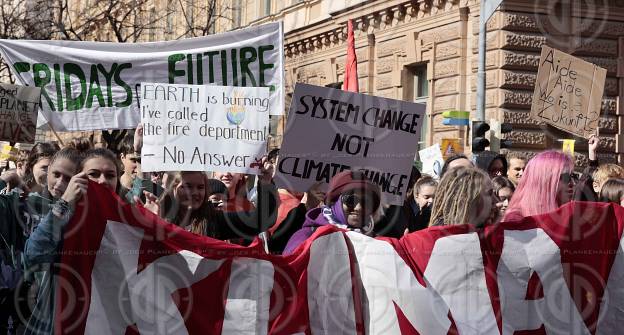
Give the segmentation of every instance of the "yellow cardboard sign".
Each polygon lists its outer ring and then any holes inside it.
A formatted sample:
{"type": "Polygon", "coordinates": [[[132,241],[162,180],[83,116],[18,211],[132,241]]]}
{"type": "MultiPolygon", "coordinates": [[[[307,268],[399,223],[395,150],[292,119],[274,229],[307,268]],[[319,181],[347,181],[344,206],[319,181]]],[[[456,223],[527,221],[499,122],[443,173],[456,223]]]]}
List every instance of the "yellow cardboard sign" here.
{"type": "Polygon", "coordinates": [[[565,153],[571,155],[569,156],[574,156],[575,139],[564,139],[563,142],[562,151],[565,153]]]}
{"type": "Polygon", "coordinates": [[[456,138],[443,138],[441,141],[441,147],[442,155],[445,161],[448,157],[449,157],[455,154],[463,154],[463,148],[461,144],[460,139],[456,138]]]}
{"type": "Polygon", "coordinates": [[[0,153],[0,159],[3,160],[10,160],[14,159],[17,154],[17,148],[12,147],[11,145],[7,144],[3,145],[2,151],[0,153]]]}

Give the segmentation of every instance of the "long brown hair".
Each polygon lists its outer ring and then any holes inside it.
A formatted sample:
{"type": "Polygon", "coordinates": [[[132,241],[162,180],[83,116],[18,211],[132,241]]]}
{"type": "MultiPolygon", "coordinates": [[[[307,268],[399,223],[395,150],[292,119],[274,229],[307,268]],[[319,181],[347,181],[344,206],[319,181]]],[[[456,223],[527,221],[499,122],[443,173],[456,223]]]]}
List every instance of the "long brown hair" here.
{"type": "Polygon", "coordinates": [[[205,173],[197,171],[178,171],[173,173],[172,179],[166,191],[161,196],[161,203],[167,195],[174,200],[169,204],[161,207],[161,216],[171,222],[179,226],[185,223],[183,221],[187,215],[186,211],[181,208],[178,202],[175,198],[176,189],[180,186],[184,177],[193,174],[201,174],[204,182],[206,192],[200,208],[191,211],[187,225],[190,227],[190,231],[197,234],[215,237],[216,233],[214,227],[209,224],[211,217],[215,214],[212,206],[208,201],[209,187],[208,178],[205,173]]]}
{"type": "Polygon", "coordinates": [[[33,171],[33,167],[42,159],[47,158],[51,159],[57,151],[61,150],[60,149],[59,145],[53,142],[37,142],[32,148],[30,152],[26,161],[26,167],[25,171],[24,180],[27,184],[32,185],[36,182],[34,179],[33,171]]]}

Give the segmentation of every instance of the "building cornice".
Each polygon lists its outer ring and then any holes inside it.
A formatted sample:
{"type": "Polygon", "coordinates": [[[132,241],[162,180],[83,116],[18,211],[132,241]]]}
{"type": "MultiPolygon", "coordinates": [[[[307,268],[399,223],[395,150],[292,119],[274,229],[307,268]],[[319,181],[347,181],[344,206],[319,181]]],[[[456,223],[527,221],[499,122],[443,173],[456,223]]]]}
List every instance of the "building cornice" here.
{"type": "Polygon", "coordinates": [[[285,34],[285,55],[289,58],[341,44],[346,41],[347,33],[346,25],[348,19],[353,19],[355,34],[369,34],[410,20],[426,18],[473,4],[479,0],[417,0],[403,1],[367,2],[363,5],[355,6],[339,11],[331,13],[331,17],[300,29],[293,30],[285,34]],[[360,16],[356,13],[365,13],[360,16]]]}

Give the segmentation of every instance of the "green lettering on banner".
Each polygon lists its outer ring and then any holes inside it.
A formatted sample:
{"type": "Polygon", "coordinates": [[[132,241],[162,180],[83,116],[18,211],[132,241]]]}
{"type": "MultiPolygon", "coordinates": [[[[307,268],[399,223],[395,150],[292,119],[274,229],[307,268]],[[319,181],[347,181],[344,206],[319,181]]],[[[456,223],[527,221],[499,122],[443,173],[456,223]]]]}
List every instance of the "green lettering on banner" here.
{"type": "Polygon", "coordinates": [[[14,67],[17,75],[18,75],[23,72],[27,72],[30,71],[30,64],[26,62],[16,62],[15,64],[14,62],[14,67]]]}
{"type": "Polygon", "coordinates": [[[97,65],[98,70],[105,76],[106,81],[107,97],[108,97],[106,106],[110,108],[113,104],[112,93],[112,88],[111,90],[112,84],[113,76],[116,70],[117,70],[118,65],[117,63],[113,63],[112,65],[111,63],[111,68],[110,72],[107,72],[104,66],[100,64],[97,65]]]}
{"type": "Polygon", "coordinates": [[[237,67],[238,69],[237,62],[237,49],[231,49],[231,63],[232,73],[232,77],[233,83],[232,81],[232,86],[239,86],[238,81],[238,74],[237,67]]]}
{"type": "Polygon", "coordinates": [[[86,100],[86,108],[92,108],[93,102],[93,96],[97,97],[100,107],[106,107],[99,80],[97,67],[94,63],[91,67],[90,78],[90,83],[88,92],[86,100]]]}
{"type": "Polygon", "coordinates": [[[86,82],[85,75],[79,65],[72,63],[67,63],[63,65],[65,87],[66,99],[66,107],[68,111],[72,111],[82,109],[84,105],[86,86],[86,82]],[[73,75],[79,79],[80,89],[79,93],[75,98],[73,95],[73,87],[71,77],[73,75]]]}
{"type": "Polygon", "coordinates": [[[227,81],[227,52],[224,50],[223,49],[220,53],[221,58],[221,62],[222,84],[224,86],[228,86],[227,81]]]}
{"type": "Polygon", "coordinates": [[[257,54],[255,48],[251,47],[244,47],[240,49],[240,62],[239,60],[241,71],[241,86],[247,86],[247,77],[249,77],[251,82],[250,86],[255,87],[257,84],[252,72],[250,70],[248,65],[256,61],[257,59],[257,54]],[[249,52],[250,56],[246,56],[249,52]]]}
{"type": "Polygon", "coordinates": [[[61,65],[59,64],[55,64],[53,65],[54,73],[54,80],[56,89],[57,101],[58,111],[60,111],[64,110],[64,101],[61,82],[62,78],[61,65]]]}
{"type": "Polygon", "coordinates": [[[35,63],[32,68],[33,68],[33,78],[35,86],[41,88],[41,92],[44,97],[49,104],[52,110],[54,111],[56,110],[55,106],[52,102],[45,89],[45,86],[51,81],[49,68],[46,64],[40,63],[35,63]],[[43,77],[40,76],[41,72],[45,72],[45,76],[43,77]]]}
{"type": "Polygon", "coordinates": [[[263,87],[267,87],[267,85],[265,81],[265,76],[264,71],[270,69],[274,68],[274,64],[272,63],[265,63],[264,60],[264,52],[269,51],[274,49],[274,45],[267,45],[265,46],[261,46],[258,48],[259,62],[259,86],[263,87]]]}
{"type": "Polygon", "coordinates": [[[197,55],[196,53],[197,61],[197,84],[199,85],[203,85],[203,68],[202,55],[203,54],[199,53],[197,55]]]}
{"type": "Polygon", "coordinates": [[[214,71],[213,60],[214,56],[218,55],[220,53],[217,51],[212,51],[210,52],[205,52],[204,55],[206,55],[210,58],[208,58],[209,62],[209,83],[214,83],[214,71]]]}
{"type": "Polygon", "coordinates": [[[183,70],[176,70],[175,66],[177,62],[183,61],[185,59],[185,55],[183,54],[173,54],[168,57],[168,70],[169,84],[171,84],[175,83],[175,79],[176,77],[185,76],[185,71],[183,70]]]}
{"type": "Polygon", "coordinates": [[[192,54],[187,54],[186,58],[187,62],[187,70],[188,75],[187,77],[189,86],[193,84],[193,69],[192,54]]]}
{"type": "Polygon", "coordinates": [[[131,105],[133,97],[132,90],[130,86],[126,82],[122,80],[120,76],[123,69],[128,68],[132,68],[132,63],[121,63],[118,67],[115,73],[114,79],[116,84],[124,88],[126,92],[126,100],[120,103],[115,103],[115,107],[126,107],[131,105]]]}

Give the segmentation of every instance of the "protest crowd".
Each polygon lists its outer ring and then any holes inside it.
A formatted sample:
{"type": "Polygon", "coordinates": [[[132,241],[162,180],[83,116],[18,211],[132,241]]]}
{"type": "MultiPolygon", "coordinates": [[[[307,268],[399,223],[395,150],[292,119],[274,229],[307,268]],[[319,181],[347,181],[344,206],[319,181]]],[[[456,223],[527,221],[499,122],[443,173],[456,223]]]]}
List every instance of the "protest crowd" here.
{"type": "MultiPolygon", "coordinates": [[[[473,147],[471,152],[454,152],[431,164],[414,164],[425,110],[423,105],[357,94],[357,74],[345,75],[344,91],[298,83],[291,103],[287,131],[280,148],[267,149],[266,134],[269,112],[284,109],[282,93],[267,84],[280,74],[269,75],[272,52],[281,52],[279,44],[241,51],[241,76],[257,72],[262,87],[227,87],[226,58],[222,58],[223,86],[168,84],[148,85],[133,76],[138,102],[126,82],[122,98],[133,113],[120,122],[118,129],[131,129],[114,151],[80,138],[64,141],[35,142],[31,149],[12,156],[0,174],[0,334],[100,333],[98,327],[111,325],[103,334],[176,333],[157,315],[184,319],[189,330],[203,323],[207,330],[183,333],[236,333],[241,326],[249,333],[337,333],[331,324],[344,322],[344,334],[351,333],[350,317],[329,317],[318,311],[323,303],[346,296],[332,307],[355,314],[352,328],[382,334],[384,318],[373,320],[374,311],[387,298],[397,325],[407,335],[405,324],[423,329],[454,329],[463,334],[478,325],[504,331],[540,329],[539,320],[548,320],[548,307],[541,306],[514,320],[507,303],[515,298],[531,300],[552,299],[551,283],[561,283],[536,270],[544,265],[530,256],[533,243],[556,240],[559,248],[601,247],[589,240],[567,239],[577,225],[597,222],[595,239],[609,236],[609,247],[596,266],[602,279],[591,284],[615,296],[609,315],[570,313],[570,325],[577,320],[612,328],[622,317],[621,261],[617,252],[624,202],[624,166],[600,161],[597,154],[601,139],[593,128],[591,135],[572,133],[587,140],[587,166],[575,165],[573,152],[549,149],[527,155],[514,150],[497,150],[483,156],[473,147]],[[380,262],[396,296],[376,297],[370,287],[384,282],[364,267],[384,255],[380,262]],[[185,297],[193,296],[195,309],[205,312],[206,321],[171,310],[170,295],[181,311],[185,297]],[[138,321],[137,305],[155,305],[154,326],[138,321]],[[453,299],[479,289],[494,296],[486,303],[453,299]],[[76,331],[68,322],[73,322],[72,304],[86,307],[76,331]],[[473,285],[440,285],[446,280],[472,281],[477,274],[486,279],[473,285]],[[84,284],[88,297],[67,295],[73,284],[84,284]],[[244,279],[264,272],[269,263],[270,283],[244,279]],[[153,297],[135,294],[140,286],[155,287],[153,297]],[[163,94],[167,92],[191,92],[187,101],[163,94]],[[183,279],[159,283],[160,272],[183,279]],[[506,288],[522,276],[521,293],[506,288]],[[406,307],[421,287],[425,292],[413,306],[406,307]],[[226,292],[198,294],[212,285],[226,292]],[[284,294],[283,309],[275,311],[279,294],[284,294]],[[260,68],[253,64],[257,57],[244,58],[247,52],[259,55],[260,68]],[[333,275],[342,278],[325,286],[324,280],[333,275]],[[207,135],[211,128],[223,130],[220,136],[207,135]],[[416,308],[428,311],[415,321],[416,308]]],[[[103,129],[79,129],[88,118],[67,121],[62,112],[62,97],[43,93],[47,89],[40,84],[42,109],[60,99],[60,110],[46,109],[50,127],[65,131],[103,129]]],[[[549,248],[543,260],[574,263],[564,251],[555,257],[549,248]]],[[[583,291],[581,307],[600,306],[602,301],[583,291]]],[[[181,58],[164,61],[174,73],[181,58]]],[[[98,95],[89,93],[88,113],[98,112],[91,104],[98,95]]],[[[441,154],[439,144],[433,142],[435,155],[441,154]]],[[[279,29],[265,28],[272,34],[279,29]]]]}
{"type": "Polygon", "coordinates": [[[167,221],[194,233],[241,245],[248,245],[257,236],[262,237],[271,253],[288,255],[297,252],[297,248],[321,226],[330,225],[367,235],[399,238],[403,235],[433,226],[471,224],[476,228],[549,212],[571,201],[596,201],[624,205],[624,168],[615,164],[600,164],[595,156],[599,138],[591,137],[588,155],[591,159],[582,174],[575,172],[572,157],[557,151],[544,151],[529,159],[519,154],[500,155],[495,158],[504,168],[497,168],[494,160],[485,168],[477,168],[466,155],[454,155],[445,160],[440,181],[422,174],[414,166],[408,185],[409,192],[403,205],[389,205],[381,201],[380,188],[366,179],[362,172],[346,170],[332,177],[326,192],[320,190],[320,183],[316,183],[306,192],[275,188],[271,180],[280,149],[275,149],[262,159],[263,166],[253,189],[248,188],[250,175],[235,173],[210,173],[187,171],[141,173],[140,155],[142,143],[142,128],[133,135],[124,139],[119,155],[105,148],[93,148],[78,139],[61,148],[56,142],[37,142],[17,168],[3,171],[0,177],[0,202],[3,242],[9,245],[3,249],[4,265],[17,258],[27,271],[3,268],[3,278],[29,284],[16,287],[23,292],[3,292],[2,333],[6,331],[12,316],[12,327],[20,327],[23,320],[39,334],[51,332],[54,305],[51,301],[54,277],[45,274],[58,259],[63,240],[63,229],[72,217],[75,205],[86,195],[91,182],[102,185],[127,202],[144,207],[167,221]],[[36,307],[31,311],[17,310],[27,308],[28,294],[32,294],[36,287],[36,307]],[[266,212],[258,208],[259,203],[265,203],[266,212]],[[20,276],[33,275],[27,280],[20,276]],[[255,197],[249,200],[252,189],[255,197]],[[19,318],[29,314],[29,319],[19,318]]]}

